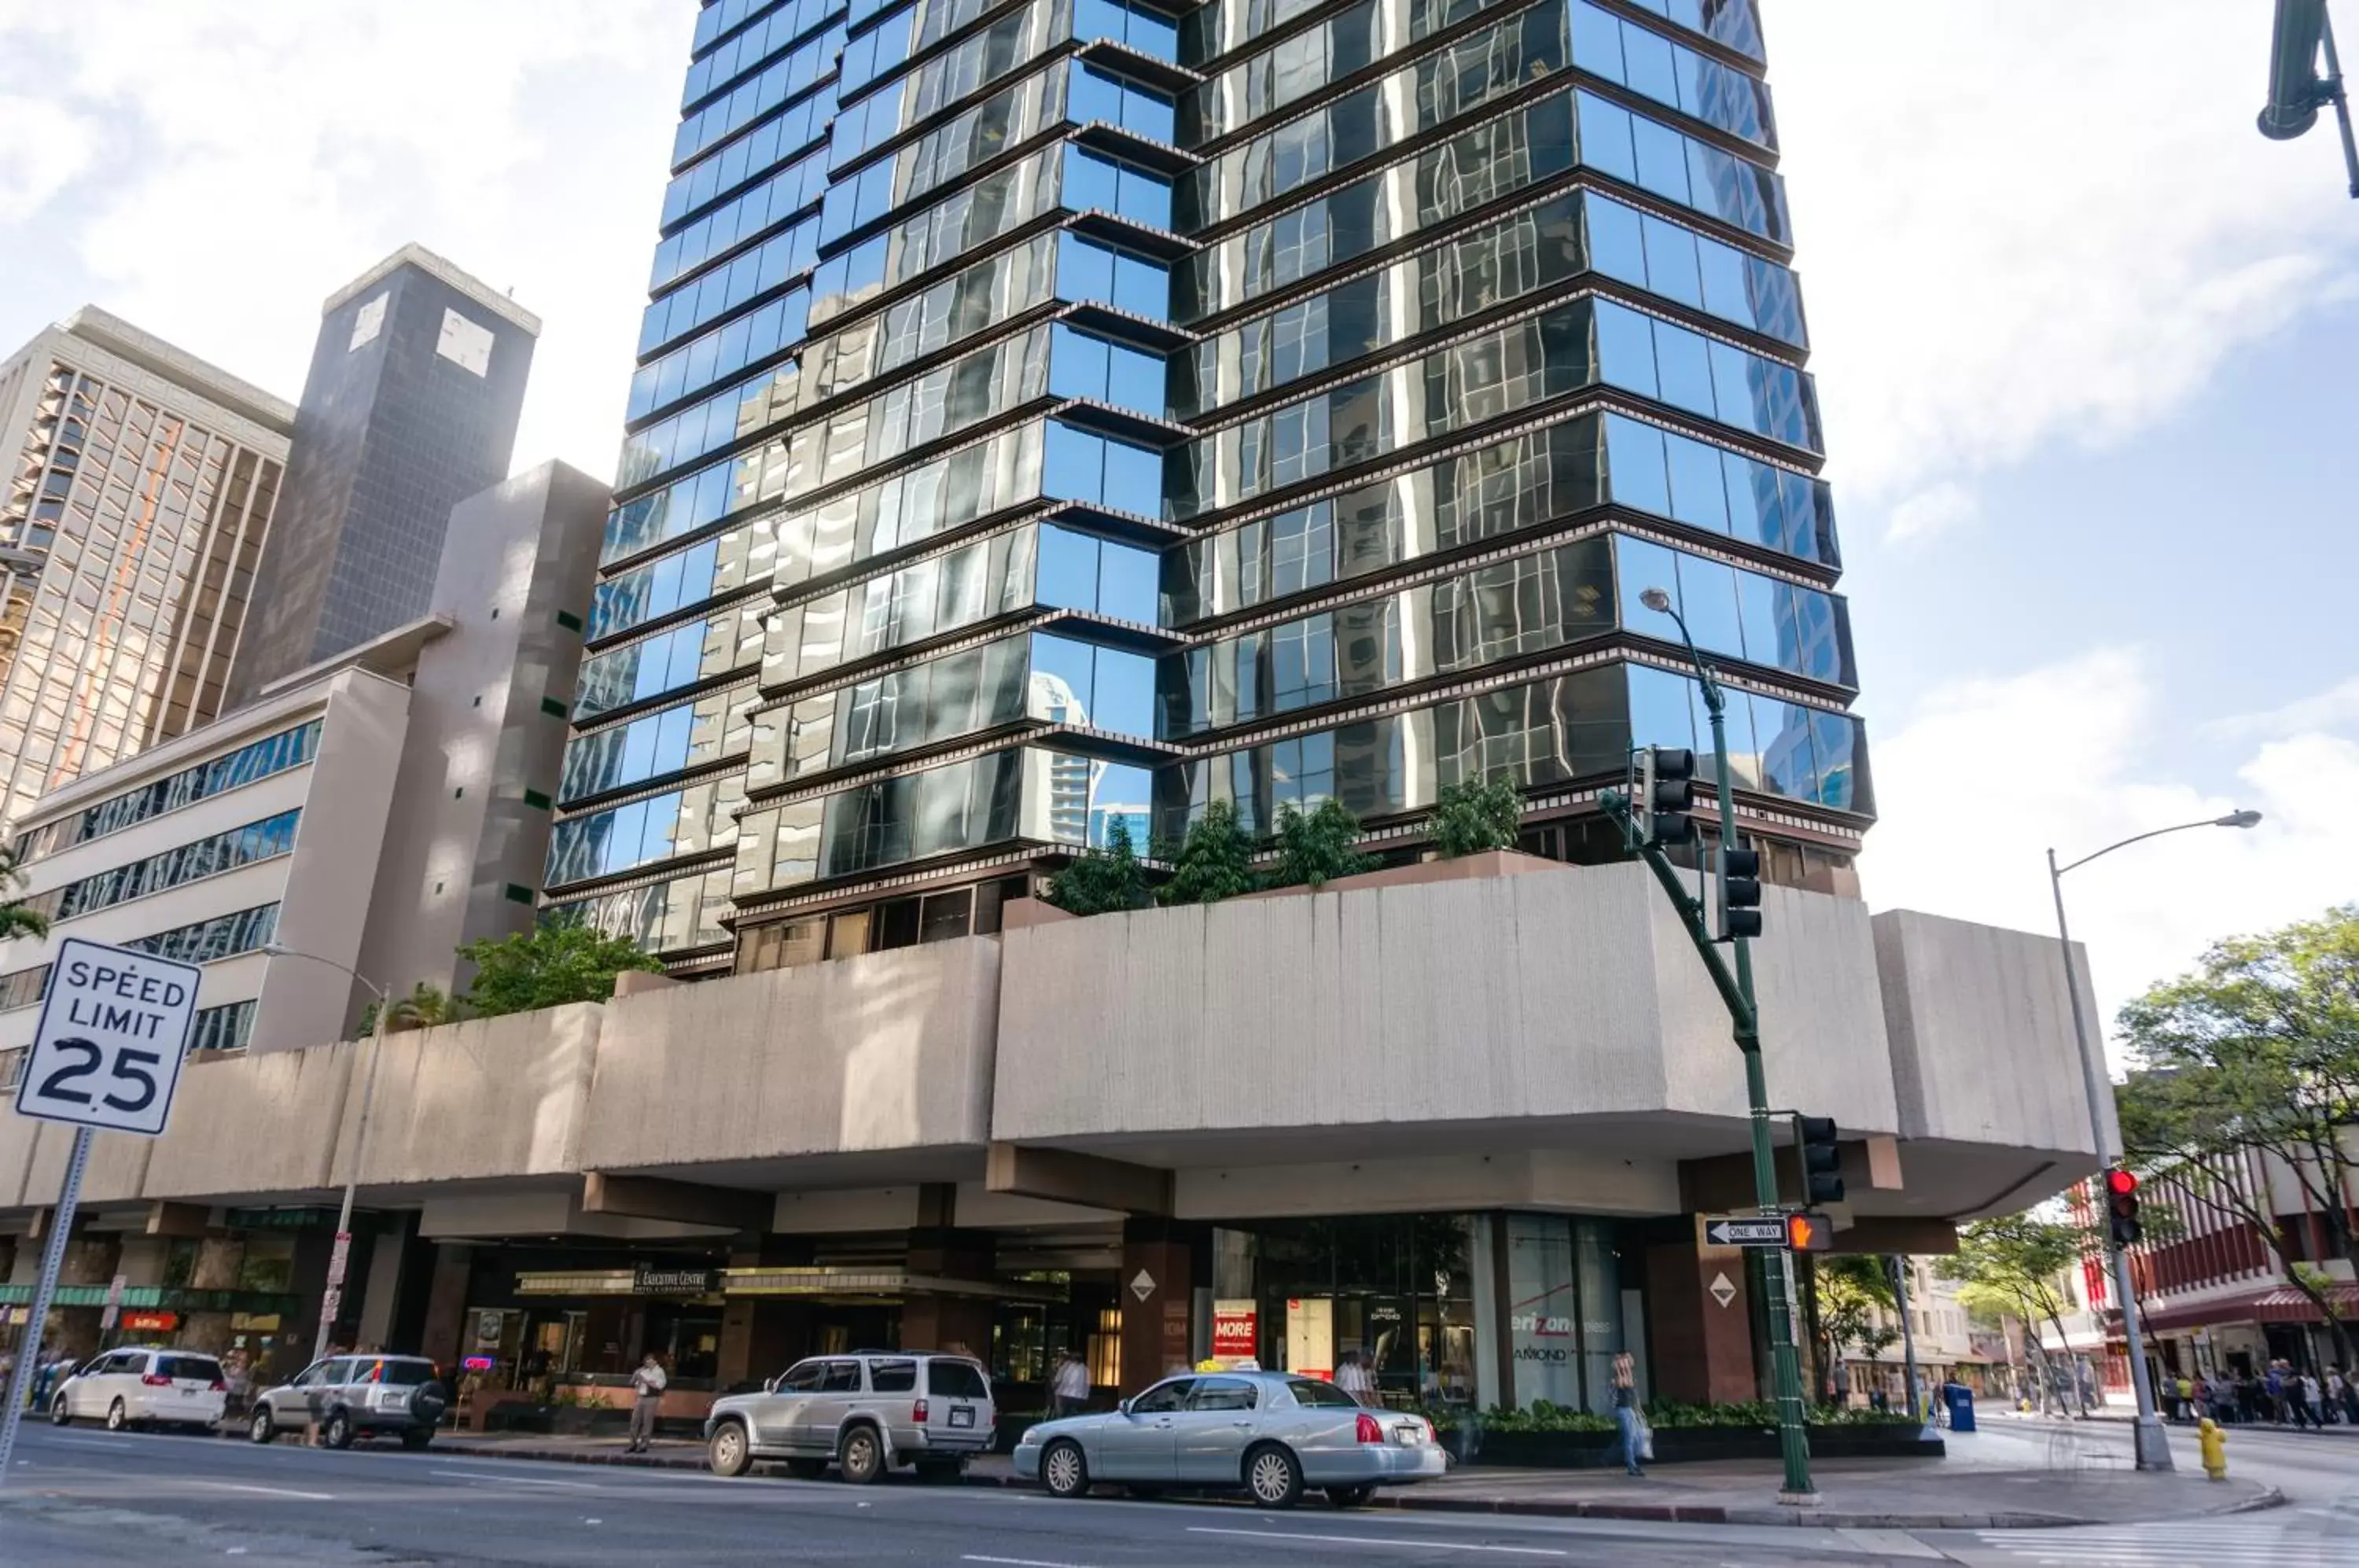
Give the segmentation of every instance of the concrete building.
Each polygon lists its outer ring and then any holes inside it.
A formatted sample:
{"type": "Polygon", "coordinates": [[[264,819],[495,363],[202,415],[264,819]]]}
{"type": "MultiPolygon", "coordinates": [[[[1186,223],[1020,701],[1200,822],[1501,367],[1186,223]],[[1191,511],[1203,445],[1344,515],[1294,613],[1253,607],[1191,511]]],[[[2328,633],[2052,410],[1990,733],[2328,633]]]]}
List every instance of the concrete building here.
{"type": "Polygon", "coordinates": [[[422,982],[450,992],[463,983],[457,946],[530,928],[564,730],[547,693],[571,689],[580,658],[580,610],[589,592],[589,548],[604,512],[606,488],[578,472],[552,463],[460,504],[433,613],[312,669],[284,678],[225,717],[50,793],[27,812],[19,844],[28,903],[52,917],[51,936],[11,943],[0,978],[0,1052],[29,1042],[55,942],[70,934],[142,946],[205,964],[196,1049],[273,1051],[338,1037],[353,1023],[367,996],[331,965],[353,969],[398,996],[422,982]],[[272,960],[258,951],[272,942],[330,961],[272,960]]]}
{"type": "Polygon", "coordinates": [[[94,307],[84,308],[0,364],[0,461],[6,464],[0,499],[0,829],[20,821],[38,799],[82,775],[208,723],[222,711],[229,670],[247,621],[252,582],[277,504],[296,410],[285,402],[94,307]]]}
{"type": "MultiPolygon", "coordinates": [[[[1387,1399],[1480,1407],[1538,1399],[1603,1409],[1612,1355],[1631,1350],[1652,1393],[1686,1399],[1756,1398],[1758,1263],[1701,1245],[1696,1215],[1749,1192],[1744,1086],[1718,1002],[1642,866],[1579,867],[1499,855],[1226,904],[1016,924],[996,934],[690,985],[631,975],[617,999],[394,1035],[380,1070],[364,1163],[357,1167],[361,1048],[337,1044],[191,1064],[163,1138],[103,1138],[84,1192],[94,1236],[180,1225],[191,1248],[248,1234],[320,1237],[336,1186],[356,1168],[367,1279],[352,1291],[348,1331],[455,1361],[476,1356],[469,1419],[549,1377],[607,1399],[645,1347],[671,1357],[675,1414],[809,1353],[897,1344],[986,1346],[1009,1408],[1024,1408],[1056,1348],[1084,1350],[1108,1388],[1134,1388],[1221,1340],[1299,1369],[1364,1351],[1387,1399]]],[[[1771,889],[1760,967],[1767,1073],[1780,1094],[1838,1116],[1849,1139],[1837,1245],[1872,1251],[1940,1251],[1958,1220],[2035,1202],[2095,1167],[2055,943],[1792,889],[1771,889]],[[1946,1076],[1934,1064],[1971,1054],[1976,1070],[1946,1076]]],[[[0,1224],[27,1225],[55,1176],[60,1134],[0,1116],[0,1224]]],[[[319,1273],[294,1276],[278,1321],[299,1347],[317,1323],[319,1273]]]]}
{"type": "Polygon", "coordinates": [[[414,620],[429,610],[455,505],[506,477],[539,321],[508,297],[413,244],[389,256],[328,298],[298,415],[279,526],[259,568],[258,611],[232,675],[232,700],[243,702],[269,684],[414,620]]]}

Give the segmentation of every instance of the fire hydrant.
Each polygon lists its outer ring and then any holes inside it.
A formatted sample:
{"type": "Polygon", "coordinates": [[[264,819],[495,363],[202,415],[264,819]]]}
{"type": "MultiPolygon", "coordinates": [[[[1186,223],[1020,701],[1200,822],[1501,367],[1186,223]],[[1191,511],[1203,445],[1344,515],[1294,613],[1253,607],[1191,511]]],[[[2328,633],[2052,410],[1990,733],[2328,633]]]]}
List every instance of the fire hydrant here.
{"type": "Polygon", "coordinates": [[[2227,1464],[2225,1451],[2225,1434],[2212,1419],[2206,1418],[2199,1422],[2199,1443],[2202,1465],[2210,1480],[2223,1481],[2227,1478],[2227,1464]]]}

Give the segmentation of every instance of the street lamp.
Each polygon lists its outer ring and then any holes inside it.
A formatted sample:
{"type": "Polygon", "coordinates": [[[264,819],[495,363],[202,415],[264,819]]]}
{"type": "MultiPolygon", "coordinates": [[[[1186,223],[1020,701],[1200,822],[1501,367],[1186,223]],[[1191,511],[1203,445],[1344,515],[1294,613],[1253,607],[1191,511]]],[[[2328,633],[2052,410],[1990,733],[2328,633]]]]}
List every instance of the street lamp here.
{"type": "MultiPolygon", "coordinates": [[[[1799,1502],[1815,1498],[1809,1471],[1799,1369],[1791,1325],[1794,1290],[1790,1250],[1781,1250],[1775,1283],[1770,1286],[1771,1348],[1786,1482],[1780,1500],[1799,1502]]],[[[1734,1033],[1746,1070],[1757,1208],[1766,1214],[1778,1207],[1768,1099],[1758,1036],[1758,1020],[1748,942],[1744,937],[1729,935],[1741,1005],[1736,1010],[1734,1033]]],[[[1695,643],[1683,618],[1665,589],[1650,585],[1640,592],[1641,604],[1673,619],[1700,682],[1710,721],[1715,766],[1721,846],[1716,880],[1725,910],[1729,856],[1737,845],[1725,726],[1724,694],[1695,643]]]]}
{"type": "MultiPolygon", "coordinates": [[[[2260,811],[2241,809],[2221,817],[2186,822],[2132,835],[2060,866],[2052,846],[2047,852],[2071,1017],[2082,1063],[2095,1152],[2102,1163],[2109,1159],[2100,1097],[2110,1092],[2110,1083],[2093,1052],[2080,1000],[2061,885],[2062,875],[2115,850],[2164,834],[2209,827],[2250,829],[2263,821],[2260,811]]],[[[2143,1471],[2169,1471],[2174,1468],[2166,1433],[2160,1422],[2143,1353],[2142,1337],[2125,1250],[2115,1243],[2108,1230],[2104,1245],[2110,1256],[2115,1290],[2120,1301],[2137,1413],[2134,1428],[2135,1467],[2143,1471]]]]}
{"type": "Polygon", "coordinates": [[[314,1360],[327,1356],[332,1326],[339,1313],[351,1243],[350,1232],[358,1174],[365,1151],[375,1085],[390,1006],[385,990],[349,966],[325,957],[271,942],[260,949],[266,956],[305,959],[338,970],[370,991],[377,999],[376,1016],[368,1040],[368,1058],[353,1153],[349,1164],[332,1250],[314,1352],[314,1360]]]}

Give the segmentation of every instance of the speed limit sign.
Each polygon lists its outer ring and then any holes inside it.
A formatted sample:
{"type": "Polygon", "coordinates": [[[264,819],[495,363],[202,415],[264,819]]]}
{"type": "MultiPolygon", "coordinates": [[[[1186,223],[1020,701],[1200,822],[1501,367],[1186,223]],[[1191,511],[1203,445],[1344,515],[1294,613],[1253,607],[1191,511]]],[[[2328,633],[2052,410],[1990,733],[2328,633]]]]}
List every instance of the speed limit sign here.
{"type": "Polygon", "coordinates": [[[201,973],[197,966],[82,939],[68,938],[56,953],[37,1036],[26,1062],[16,1101],[19,1112],[40,1118],[152,1137],[164,1131],[194,1012],[201,973]]]}

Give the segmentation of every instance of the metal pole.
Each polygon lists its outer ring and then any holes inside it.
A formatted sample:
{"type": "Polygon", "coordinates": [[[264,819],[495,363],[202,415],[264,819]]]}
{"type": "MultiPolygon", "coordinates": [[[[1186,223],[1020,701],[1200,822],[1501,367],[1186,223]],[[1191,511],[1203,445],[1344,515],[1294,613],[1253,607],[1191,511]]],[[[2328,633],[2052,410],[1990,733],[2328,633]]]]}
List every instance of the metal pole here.
{"type": "Polygon", "coordinates": [[[366,1044],[368,1055],[353,1156],[348,1165],[315,1344],[314,1359],[323,1359],[329,1353],[331,1334],[341,1309],[342,1289],[347,1273],[352,1237],[350,1233],[358,1177],[366,1149],[374,1093],[390,1004],[381,992],[375,1019],[366,1044]]]}
{"type": "Polygon", "coordinates": [[[1927,1419],[1927,1412],[1920,1410],[1918,1394],[1919,1372],[1913,1344],[1913,1328],[1909,1320],[1906,1280],[1907,1260],[1903,1257],[1887,1255],[1887,1260],[1894,1284],[1896,1307],[1899,1320],[1904,1349],[1905,1394],[1912,1419],[1921,1421],[1927,1419]]]}
{"type": "MultiPolygon", "coordinates": [[[[1781,1270],[1763,1270],[1769,1301],[1772,1363],[1785,1480],[1779,1501],[1805,1505],[1818,1500],[1809,1470],[1806,1419],[1794,1334],[1791,1258],[1781,1270]]],[[[1758,1036],[1758,1016],[1747,940],[1732,937],[1737,986],[1746,1009],[1734,1038],[1745,1062],[1757,1206],[1764,1213],[1777,1212],[1779,1200],[1774,1160],[1769,1104],[1758,1036]]],[[[1716,877],[1724,920],[1728,858],[1736,838],[1723,694],[1680,620],[1681,633],[1701,678],[1713,743],[1722,847],[1716,877]]]]}
{"type": "MultiPolygon", "coordinates": [[[[2125,1343],[2137,1411],[2133,1429],[2136,1468],[2142,1471],[2173,1471],[2167,1434],[2158,1417],[2145,1362],[2142,1338],[2125,1251],[2113,1243],[2109,1226],[2104,1243],[2111,1260],[2114,1287],[2122,1307],[2125,1343]]],[[[2082,1064],[2093,1133],[2093,1146],[2102,1166],[2111,1158],[2102,1106],[2112,1087],[2099,1069],[2082,1008],[2060,879],[2054,849],[2047,851],[2071,1013],[2082,1064]]]]}
{"type": "Polygon", "coordinates": [[[30,1388],[30,1379],[39,1357],[46,1319],[61,1269],[63,1255],[76,1214],[92,1135],[90,1127],[77,1126],[59,1200],[51,1217],[50,1231],[44,1248],[42,1270],[30,1304],[26,1326],[8,1383],[5,1416],[0,1416],[0,1486],[5,1486],[13,1461],[13,1450],[30,1388]]]}

